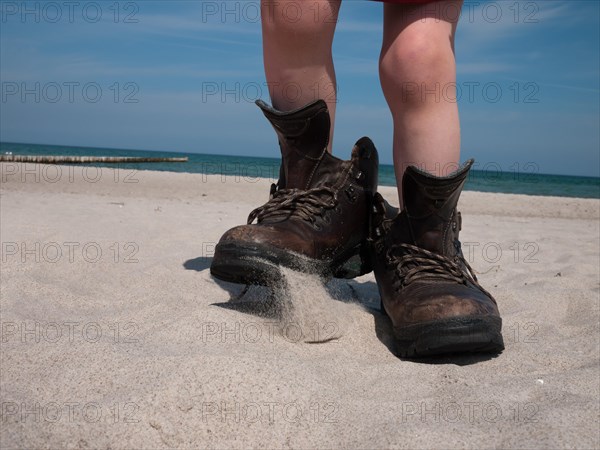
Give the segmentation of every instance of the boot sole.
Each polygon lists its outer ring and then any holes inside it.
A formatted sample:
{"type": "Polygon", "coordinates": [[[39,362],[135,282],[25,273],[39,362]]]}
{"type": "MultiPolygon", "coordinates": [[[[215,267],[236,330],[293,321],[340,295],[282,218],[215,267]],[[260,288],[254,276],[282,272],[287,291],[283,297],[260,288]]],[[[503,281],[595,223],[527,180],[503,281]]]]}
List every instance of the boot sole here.
{"type": "Polygon", "coordinates": [[[499,353],[505,348],[501,331],[502,321],[500,317],[494,316],[464,316],[394,328],[398,352],[401,357],[414,358],[455,353],[499,353]]]}
{"type": "Polygon", "coordinates": [[[344,278],[352,278],[370,272],[371,268],[366,262],[366,255],[362,244],[334,260],[316,260],[297,253],[265,245],[250,245],[247,243],[229,242],[222,244],[217,244],[210,271],[213,276],[224,281],[246,284],[269,285],[281,281],[282,275],[280,267],[286,267],[300,272],[317,275],[325,279],[333,277],[344,278]]]}

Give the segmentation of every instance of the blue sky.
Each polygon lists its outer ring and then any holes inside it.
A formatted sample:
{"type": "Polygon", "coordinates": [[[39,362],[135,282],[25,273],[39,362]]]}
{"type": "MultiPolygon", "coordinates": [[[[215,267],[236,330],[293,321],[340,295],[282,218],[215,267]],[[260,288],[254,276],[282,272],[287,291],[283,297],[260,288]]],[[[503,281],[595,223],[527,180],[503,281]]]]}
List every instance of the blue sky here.
{"type": "MultiPolygon", "coordinates": [[[[268,101],[263,68],[258,3],[251,1],[194,1],[84,2],[3,2],[0,26],[0,77],[2,84],[0,135],[1,141],[238,155],[277,156],[275,135],[252,101],[259,95],[268,101]]],[[[482,166],[493,163],[508,171],[532,162],[544,173],[600,176],[599,2],[595,1],[466,1],[456,40],[463,158],[475,157],[482,166]]],[[[382,34],[382,4],[360,0],[345,0],[341,9],[334,46],[339,92],[334,154],[345,158],[357,138],[367,134],[374,140],[383,163],[391,163],[392,121],[379,85],[377,64],[382,34]]]]}

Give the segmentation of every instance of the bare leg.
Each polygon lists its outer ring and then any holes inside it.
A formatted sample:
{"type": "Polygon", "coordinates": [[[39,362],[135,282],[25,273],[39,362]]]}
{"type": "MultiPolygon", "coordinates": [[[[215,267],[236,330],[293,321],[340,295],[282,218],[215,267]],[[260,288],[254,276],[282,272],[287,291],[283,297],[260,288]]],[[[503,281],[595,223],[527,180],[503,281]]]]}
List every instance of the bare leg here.
{"type": "Polygon", "coordinates": [[[336,82],[332,56],[332,43],[341,0],[306,0],[302,1],[290,0],[261,0],[264,63],[266,77],[273,106],[277,109],[284,111],[293,110],[319,98],[327,101],[332,123],[329,150],[332,144],[336,103],[336,82]]]}
{"type": "Polygon", "coordinates": [[[454,37],[462,2],[455,0],[446,0],[423,5],[384,4],[384,34],[380,62],[380,77],[383,91],[393,116],[394,128],[394,163],[400,201],[402,207],[402,177],[406,166],[413,164],[438,176],[444,176],[456,169],[460,156],[460,128],[456,96],[456,67],[454,55],[454,37]]]}

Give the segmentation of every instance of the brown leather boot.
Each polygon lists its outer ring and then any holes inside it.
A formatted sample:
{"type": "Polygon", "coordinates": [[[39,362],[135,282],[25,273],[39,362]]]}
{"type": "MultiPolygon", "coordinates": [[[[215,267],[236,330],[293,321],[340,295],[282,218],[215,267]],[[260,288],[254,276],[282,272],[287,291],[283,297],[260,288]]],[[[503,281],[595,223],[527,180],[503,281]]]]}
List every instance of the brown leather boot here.
{"type": "Polygon", "coordinates": [[[271,186],[270,201],[250,213],[247,224],[230,229],[222,237],[216,247],[211,269],[211,275],[226,281],[250,284],[268,284],[279,279],[281,266],[326,277],[333,276],[351,278],[371,271],[367,242],[372,197],[377,188],[378,154],[370,139],[363,137],[355,144],[350,161],[342,161],[327,152],[330,129],[330,119],[326,103],[322,100],[317,100],[297,110],[286,112],[277,111],[261,101],[256,102],[277,132],[282,156],[279,181],[271,186]]]}
{"type": "Polygon", "coordinates": [[[399,354],[404,357],[415,357],[460,352],[501,352],[504,348],[501,330],[501,320],[495,300],[478,282],[476,276],[463,256],[459,239],[461,217],[456,207],[473,160],[469,160],[460,170],[447,177],[436,177],[411,166],[407,168],[402,181],[403,185],[404,211],[390,218],[390,210],[381,196],[376,194],[373,224],[375,237],[373,241],[374,270],[380,293],[383,308],[392,321],[399,354]]]}

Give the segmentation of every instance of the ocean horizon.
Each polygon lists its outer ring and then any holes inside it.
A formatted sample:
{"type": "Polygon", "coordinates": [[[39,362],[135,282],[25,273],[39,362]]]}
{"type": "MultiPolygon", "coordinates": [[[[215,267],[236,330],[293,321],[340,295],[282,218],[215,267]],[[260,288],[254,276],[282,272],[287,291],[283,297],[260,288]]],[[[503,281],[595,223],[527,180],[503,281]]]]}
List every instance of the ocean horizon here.
{"type": "MultiPolygon", "coordinates": [[[[17,155],[108,156],[151,157],[188,157],[188,162],[144,163],[89,163],[76,165],[100,167],[116,167],[132,170],[149,170],[220,175],[224,179],[232,179],[236,181],[264,178],[277,182],[281,158],[271,157],[257,157],[162,151],[106,148],[42,144],[32,144],[5,142],[0,142],[0,154],[11,153],[17,155]]],[[[580,198],[600,198],[600,177],[544,174],[539,172],[536,163],[515,164],[510,167],[503,167],[498,163],[492,162],[480,163],[476,162],[465,184],[465,190],[485,192],[580,198]]],[[[379,177],[379,186],[395,186],[396,182],[393,165],[380,164],[379,177]]]]}

